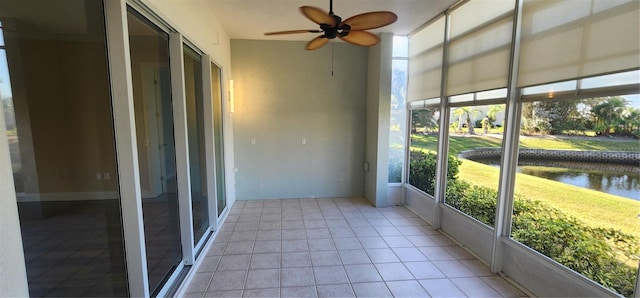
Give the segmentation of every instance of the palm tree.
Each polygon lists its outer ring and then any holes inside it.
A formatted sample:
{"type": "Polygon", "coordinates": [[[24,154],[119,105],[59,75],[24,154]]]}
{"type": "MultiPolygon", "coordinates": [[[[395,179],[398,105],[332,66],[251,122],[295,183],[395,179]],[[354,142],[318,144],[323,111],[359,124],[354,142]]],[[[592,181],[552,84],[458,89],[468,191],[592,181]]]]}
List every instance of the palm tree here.
{"type": "Polygon", "coordinates": [[[418,127],[423,127],[427,133],[430,130],[437,129],[438,123],[437,124],[436,114],[433,110],[429,109],[420,109],[418,110],[413,110],[411,119],[412,125],[411,124],[412,133],[416,133],[418,127]]]}
{"type": "Polygon", "coordinates": [[[467,124],[468,133],[472,135],[475,135],[474,125],[471,122],[471,114],[474,118],[480,112],[477,108],[473,107],[461,107],[454,110],[453,109],[453,114],[459,116],[458,129],[459,130],[461,130],[463,117],[464,115],[466,126],[467,124]]]}
{"type": "Polygon", "coordinates": [[[627,107],[627,111],[625,114],[624,121],[627,126],[626,130],[631,134],[637,136],[635,137],[640,137],[640,109],[636,109],[631,107],[627,107]],[[635,130],[634,132],[634,128],[635,126],[635,130]]]}
{"type": "Polygon", "coordinates": [[[591,111],[595,116],[596,119],[595,124],[595,129],[599,135],[609,135],[612,129],[615,133],[619,125],[623,123],[624,117],[624,112],[628,102],[624,98],[618,97],[610,97],[601,102],[593,107],[591,111]]]}
{"type": "Polygon", "coordinates": [[[487,116],[489,120],[489,127],[490,129],[493,125],[493,121],[494,122],[497,120],[496,117],[498,113],[504,111],[505,109],[505,104],[497,104],[495,105],[490,105],[488,110],[487,112],[487,116]]]}
{"type": "Polygon", "coordinates": [[[497,113],[498,113],[505,110],[505,104],[499,104],[495,105],[490,105],[488,110],[487,115],[491,121],[492,122],[496,120],[496,117],[497,113]]]}

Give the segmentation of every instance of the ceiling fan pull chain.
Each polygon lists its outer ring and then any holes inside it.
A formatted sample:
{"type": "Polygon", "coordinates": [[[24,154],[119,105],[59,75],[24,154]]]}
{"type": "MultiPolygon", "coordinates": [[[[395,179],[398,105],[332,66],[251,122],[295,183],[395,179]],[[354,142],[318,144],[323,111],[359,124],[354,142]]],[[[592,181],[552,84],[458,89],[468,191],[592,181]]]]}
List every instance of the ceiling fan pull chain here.
{"type": "Polygon", "coordinates": [[[333,78],[334,75],[334,52],[335,42],[332,42],[331,60],[331,74],[333,78]]]}

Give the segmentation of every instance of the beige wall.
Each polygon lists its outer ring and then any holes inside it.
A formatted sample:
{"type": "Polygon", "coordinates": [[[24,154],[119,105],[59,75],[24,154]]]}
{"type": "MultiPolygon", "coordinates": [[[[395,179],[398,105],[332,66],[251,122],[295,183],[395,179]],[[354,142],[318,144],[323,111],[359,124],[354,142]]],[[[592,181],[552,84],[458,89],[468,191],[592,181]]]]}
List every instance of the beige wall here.
{"type": "Polygon", "coordinates": [[[234,133],[237,174],[237,199],[332,197],[363,196],[363,167],[365,147],[365,110],[367,83],[367,48],[336,42],[333,57],[331,44],[314,51],[303,50],[306,42],[276,41],[232,40],[234,89],[235,93],[234,133]],[[334,76],[330,73],[333,58],[334,76]]]}
{"type": "Polygon", "coordinates": [[[17,121],[29,121],[31,133],[18,131],[21,139],[30,138],[34,148],[21,148],[25,150],[33,150],[36,172],[26,172],[21,179],[36,179],[41,193],[96,192],[117,190],[110,98],[104,43],[91,41],[24,39],[19,40],[7,38],[7,44],[20,49],[19,53],[8,51],[9,69],[21,69],[18,74],[12,76],[12,89],[22,91],[13,95],[17,121]],[[96,179],[96,173],[109,173],[110,180],[96,179]]]}
{"type": "Polygon", "coordinates": [[[186,6],[184,1],[168,0],[146,0],[152,8],[155,8],[159,14],[163,17],[185,36],[185,38],[196,44],[201,50],[210,55],[212,60],[224,70],[227,74],[227,80],[230,69],[230,40],[226,33],[218,21],[214,11],[209,7],[206,0],[189,0],[186,6]]]}
{"type": "Polygon", "coordinates": [[[188,5],[184,5],[184,1],[168,0],[142,0],[145,4],[149,5],[152,9],[176,29],[183,34],[185,39],[191,42],[207,55],[222,70],[223,102],[223,108],[225,160],[225,182],[229,204],[235,200],[235,177],[233,128],[232,124],[234,115],[229,112],[228,95],[228,82],[231,77],[231,58],[230,39],[218,21],[214,11],[207,4],[208,0],[189,0],[188,5]]]}

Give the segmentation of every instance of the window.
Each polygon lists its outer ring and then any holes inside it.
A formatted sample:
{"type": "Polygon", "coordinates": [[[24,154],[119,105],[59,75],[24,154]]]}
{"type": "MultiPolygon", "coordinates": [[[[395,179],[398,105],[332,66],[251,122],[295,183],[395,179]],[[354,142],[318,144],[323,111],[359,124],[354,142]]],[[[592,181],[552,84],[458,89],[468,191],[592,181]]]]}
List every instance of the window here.
{"type": "Polygon", "coordinates": [[[409,184],[423,191],[434,197],[435,192],[437,155],[439,134],[440,129],[439,124],[440,113],[438,105],[424,106],[420,106],[425,102],[412,102],[411,105],[410,149],[409,164],[409,184]]]}
{"type": "MultiPolygon", "coordinates": [[[[636,217],[640,208],[640,168],[639,163],[640,147],[637,140],[640,135],[640,98],[639,94],[617,95],[613,92],[611,96],[583,97],[529,101],[523,103],[518,166],[515,183],[515,200],[511,237],[575,271],[625,296],[632,296],[638,267],[638,253],[640,234],[636,217]]],[[[639,78],[623,80],[619,78],[629,77],[628,72],[585,79],[579,85],[587,88],[604,87],[615,89],[617,85],[638,84],[639,78]]],[[[533,87],[529,90],[541,90],[541,97],[546,98],[544,88],[533,87]]],[[[588,94],[590,90],[574,91],[570,92],[588,94]]],[[[576,81],[572,81],[569,85],[576,86],[576,81]]]]}
{"type": "Polygon", "coordinates": [[[449,159],[447,165],[447,182],[445,203],[457,209],[487,225],[493,227],[494,223],[500,170],[499,166],[502,154],[502,144],[504,133],[505,113],[505,104],[470,105],[467,103],[460,106],[450,107],[449,150],[449,159]]]}
{"type": "Polygon", "coordinates": [[[407,76],[408,60],[407,62],[408,48],[408,38],[401,36],[394,36],[393,43],[392,77],[391,96],[390,126],[389,145],[389,183],[398,183],[402,182],[402,174],[404,161],[406,126],[406,98],[407,76]]]}
{"type": "MultiPolygon", "coordinates": [[[[549,275],[565,281],[568,291],[595,291],[592,284],[574,276],[580,274],[625,296],[632,296],[637,280],[638,256],[640,237],[638,228],[640,155],[638,140],[640,132],[640,78],[639,39],[640,2],[632,0],[606,1],[582,1],[578,0],[546,1],[524,0],[516,17],[515,1],[488,1],[458,3],[410,35],[408,100],[412,118],[420,119],[420,112],[435,116],[440,99],[424,100],[446,95],[447,133],[442,140],[425,138],[423,129],[412,119],[409,183],[433,195],[429,179],[417,179],[414,152],[418,150],[431,152],[446,140],[449,157],[440,156],[438,162],[447,160],[447,173],[437,177],[439,186],[446,182],[444,202],[485,225],[500,229],[481,237],[467,231],[489,232],[475,225],[462,227],[459,212],[441,212],[437,203],[432,214],[425,210],[422,215],[434,218],[434,223],[497,268],[508,270],[521,277],[549,275]],[[514,256],[533,254],[519,245],[500,246],[504,237],[508,236],[566,266],[563,270],[549,270],[549,264],[533,265],[526,262],[504,262],[514,256]],[[560,158],[580,158],[588,161],[605,160],[620,172],[613,173],[577,165],[560,158]],[[519,99],[506,110],[506,96],[519,99]],[[507,112],[514,119],[504,119],[507,112]],[[510,54],[510,48],[520,50],[510,54]],[[501,224],[510,223],[511,229],[501,224]]],[[[557,295],[557,290],[526,280],[516,280],[547,296],[557,295]]],[[[417,208],[421,202],[412,199],[417,208]]]]}

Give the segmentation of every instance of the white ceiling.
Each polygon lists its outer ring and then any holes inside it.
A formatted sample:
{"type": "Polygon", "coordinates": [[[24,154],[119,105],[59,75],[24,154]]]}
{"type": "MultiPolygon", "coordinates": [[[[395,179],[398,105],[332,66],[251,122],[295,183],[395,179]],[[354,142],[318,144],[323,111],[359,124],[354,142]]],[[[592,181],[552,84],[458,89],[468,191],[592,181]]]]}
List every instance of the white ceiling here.
{"type": "MultiPolygon", "coordinates": [[[[301,29],[319,29],[318,25],[309,20],[299,12],[299,7],[306,5],[319,7],[329,12],[329,0],[206,0],[218,18],[227,33],[231,39],[297,40],[310,40],[318,34],[309,33],[286,35],[266,36],[262,33],[268,32],[301,29]]],[[[334,0],[333,5],[333,12],[344,19],[361,13],[373,11],[392,11],[398,15],[398,20],[392,25],[370,31],[375,33],[380,32],[391,32],[397,35],[405,36],[459,0],[334,0]]]]}

